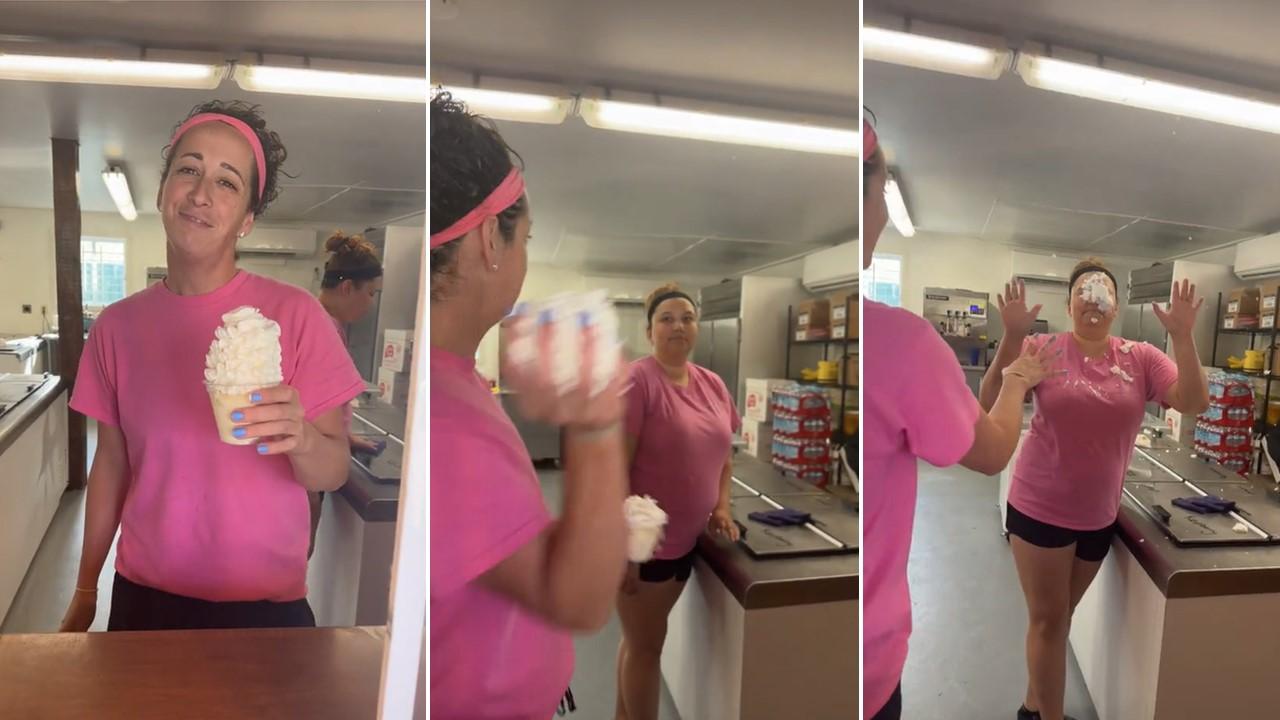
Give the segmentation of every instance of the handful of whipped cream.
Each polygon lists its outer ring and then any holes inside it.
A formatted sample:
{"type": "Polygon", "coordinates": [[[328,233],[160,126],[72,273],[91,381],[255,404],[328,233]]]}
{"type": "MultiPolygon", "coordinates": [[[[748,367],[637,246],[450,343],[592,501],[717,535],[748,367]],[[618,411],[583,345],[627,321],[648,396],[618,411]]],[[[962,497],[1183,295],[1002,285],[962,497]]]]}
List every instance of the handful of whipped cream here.
{"type": "Polygon", "coordinates": [[[541,364],[549,363],[552,380],[561,396],[573,392],[583,383],[589,383],[591,395],[599,394],[609,386],[620,370],[621,358],[617,314],[602,290],[575,294],[560,294],[543,301],[521,303],[513,311],[506,325],[507,340],[505,351],[507,362],[522,372],[535,373],[541,364]],[[595,328],[595,353],[589,377],[582,377],[583,356],[587,347],[587,328],[595,328]],[[543,357],[541,335],[550,331],[549,357],[543,357]]]}
{"type": "Polygon", "coordinates": [[[624,515],[629,529],[628,540],[628,558],[630,562],[641,563],[651,560],[669,517],[650,496],[632,495],[624,500],[624,515]]]}
{"type": "Polygon", "coordinates": [[[256,441],[252,438],[239,439],[234,436],[235,424],[231,417],[234,410],[252,406],[251,396],[254,391],[279,385],[283,382],[282,368],[281,329],[278,323],[265,317],[257,308],[242,306],[222,316],[223,325],[215,330],[215,337],[206,356],[205,384],[210,396],[220,436],[223,442],[236,445],[249,445],[256,441]]]}

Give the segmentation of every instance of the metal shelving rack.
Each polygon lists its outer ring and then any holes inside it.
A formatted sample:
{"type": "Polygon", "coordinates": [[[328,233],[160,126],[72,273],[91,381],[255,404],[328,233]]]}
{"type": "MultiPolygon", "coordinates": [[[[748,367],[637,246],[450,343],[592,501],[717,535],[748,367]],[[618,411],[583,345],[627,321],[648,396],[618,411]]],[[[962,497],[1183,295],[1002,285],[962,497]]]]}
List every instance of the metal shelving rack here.
{"type": "MultiPolygon", "coordinates": [[[[784,376],[794,381],[827,389],[839,390],[839,414],[833,413],[831,440],[833,445],[844,444],[848,439],[844,432],[844,416],[847,410],[857,410],[857,382],[849,383],[850,378],[844,378],[845,382],[835,384],[804,380],[792,375],[792,351],[795,347],[806,346],[822,347],[822,360],[829,361],[832,348],[839,348],[837,356],[840,360],[842,373],[844,359],[851,354],[851,350],[859,344],[859,338],[852,338],[847,331],[843,339],[795,340],[796,328],[794,306],[788,306],[787,347],[784,376]],[[849,397],[853,397],[853,403],[849,402],[849,397]]],[[[846,298],[846,326],[851,325],[857,311],[857,296],[856,291],[846,298]]],[[[840,481],[843,471],[838,468],[836,481],[840,481]]]]}
{"type": "MultiPolygon", "coordinates": [[[[1224,328],[1220,326],[1222,315],[1222,292],[1217,294],[1217,304],[1215,316],[1215,329],[1212,352],[1212,367],[1264,381],[1264,385],[1262,417],[1255,420],[1253,431],[1256,437],[1262,437],[1276,427],[1267,421],[1267,414],[1271,399],[1273,384],[1280,376],[1270,371],[1274,361],[1270,356],[1280,336],[1280,328],[1276,324],[1280,319],[1280,304],[1272,313],[1272,328],[1224,328]],[[1248,371],[1238,368],[1232,368],[1218,362],[1218,352],[1219,338],[1223,335],[1249,335],[1249,349],[1254,350],[1259,337],[1269,338],[1263,371],[1248,371]]],[[[1264,458],[1259,452],[1255,465],[1255,472],[1261,473],[1264,458]]]]}

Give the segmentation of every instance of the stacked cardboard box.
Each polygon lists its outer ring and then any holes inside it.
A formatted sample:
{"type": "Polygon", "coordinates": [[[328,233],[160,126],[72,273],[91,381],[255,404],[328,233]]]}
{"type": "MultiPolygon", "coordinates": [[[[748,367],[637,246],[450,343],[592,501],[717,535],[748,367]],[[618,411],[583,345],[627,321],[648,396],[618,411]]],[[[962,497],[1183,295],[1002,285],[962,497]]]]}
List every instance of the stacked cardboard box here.
{"type": "Polygon", "coordinates": [[[1260,286],[1260,327],[1268,329],[1275,327],[1278,309],[1280,309],[1280,283],[1271,282],[1260,286]]]}
{"type": "Polygon", "coordinates": [[[835,293],[830,297],[831,313],[831,338],[835,340],[858,337],[858,306],[855,294],[850,292],[835,293]]]}
{"type": "Polygon", "coordinates": [[[1224,329],[1232,329],[1255,328],[1259,326],[1259,315],[1261,303],[1261,290],[1257,288],[1238,288],[1231,291],[1228,299],[1226,316],[1223,325],[1224,329]]]}
{"type": "Polygon", "coordinates": [[[382,348],[382,361],[377,373],[378,399],[385,403],[399,407],[407,407],[413,351],[413,330],[387,330],[384,333],[382,348]]]}
{"type": "Polygon", "coordinates": [[[799,305],[797,309],[795,337],[797,341],[830,339],[832,330],[831,309],[831,300],[823,298],[803,301],[799,305]]]}

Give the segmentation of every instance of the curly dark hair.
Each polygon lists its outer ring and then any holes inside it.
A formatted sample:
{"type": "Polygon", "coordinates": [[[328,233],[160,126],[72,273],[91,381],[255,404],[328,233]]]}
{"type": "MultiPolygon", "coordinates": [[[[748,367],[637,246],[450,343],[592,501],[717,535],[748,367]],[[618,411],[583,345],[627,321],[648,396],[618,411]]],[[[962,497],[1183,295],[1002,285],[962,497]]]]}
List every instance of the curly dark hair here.
{"type": "MultiPolygon", "coordinates": [[[[174,126],[174,132],[185,121],[199,114],[210,113],[225,115],[240,120],[253,129],[261,144],[265,157],[266,179],[263,191],[259,197],[256,162],[251,169],[252,177],[249,183],[251,193],[249,206],[255,216],[260,217],[279,194],[278,176],[285,173],[280,169],[287,157],[287,150],[276,132],[269,130],[259,106],[239,101],[224,101],[214,100],[195,106],[183,120],[174,126]]],[[[162,151],[163,167],[161,184],[167,179],[173,159],[173,147],[167,144],[162,151]]]]}
{"type": "Polygon", "coordinates": [[[382,263],[375,246],[361,235],[348,235],[339,230],[334,232],[326,241],[324,249],[331,254],[324,267],[325,272],[321,285],[322,289],[330,289],[338,287],[343,280],[351,279],[358,287],[383,275],[382,263]]]}
{"type": "MultiPolygon", "coordinates": [[[[453,99],[447,91],[435,90],[430,101],[430,221],[432,234],[446,229],[477,206],[496,189],[515,166],[524,167],[519,155],[507,145],[490,119],[470,112],[464,103],[453,99]]],[[[436,282],[455,276],[459,238],[431,250],[430,267],[433,300],[441,299],[443,290],[436,282]]],[[[499,231],[508,244],[513,241],[516,221],[528,211],[527,199],[522,196],[518,201],[498,215],[499,231]]]]}

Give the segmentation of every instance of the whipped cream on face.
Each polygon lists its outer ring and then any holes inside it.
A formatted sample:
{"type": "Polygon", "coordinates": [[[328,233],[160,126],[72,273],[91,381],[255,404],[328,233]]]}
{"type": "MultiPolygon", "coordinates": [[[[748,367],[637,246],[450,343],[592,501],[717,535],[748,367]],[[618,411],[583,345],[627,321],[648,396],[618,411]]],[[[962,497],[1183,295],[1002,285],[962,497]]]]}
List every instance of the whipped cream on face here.
{"type": "Polygon", "coordinates": [[[245,306],[222,315],[223,325],[215,330],[215,338],[208,351],[206,358],[205,382],[208,388],[224,394],[242,394],[266,387],[276,386],[283,382],[279,324],[267,318],[256,308],[245,306]]]}
{"type": "Polygon", "coordinates": [[[1083,284],[1081,288],[1082,299],[1086,302],[1096,304],[1101,313],[1106,314],[1115,308],[1115,299],[1105,274],[1098,272],[1094,272],[1085,274],[1083,284]]]}
{"type": "Polygon", "coordinates": [[[581,366],[587,338],[583,331],[587,327],[595,328],[597,340],[596,351],[589,380],[592,394],[597,394],[605,389],[618,373],[621,359],[617,315],[603,290],[579,294],[560,294],[543,301],[522,303],[514,310],[509,322],[506,349],[508,363],[527,368],[541,361],[541,334],[549,327],[550,337],[548,361],[552,380],[561,394],[573,392],[583,380],[581,366]]]}

